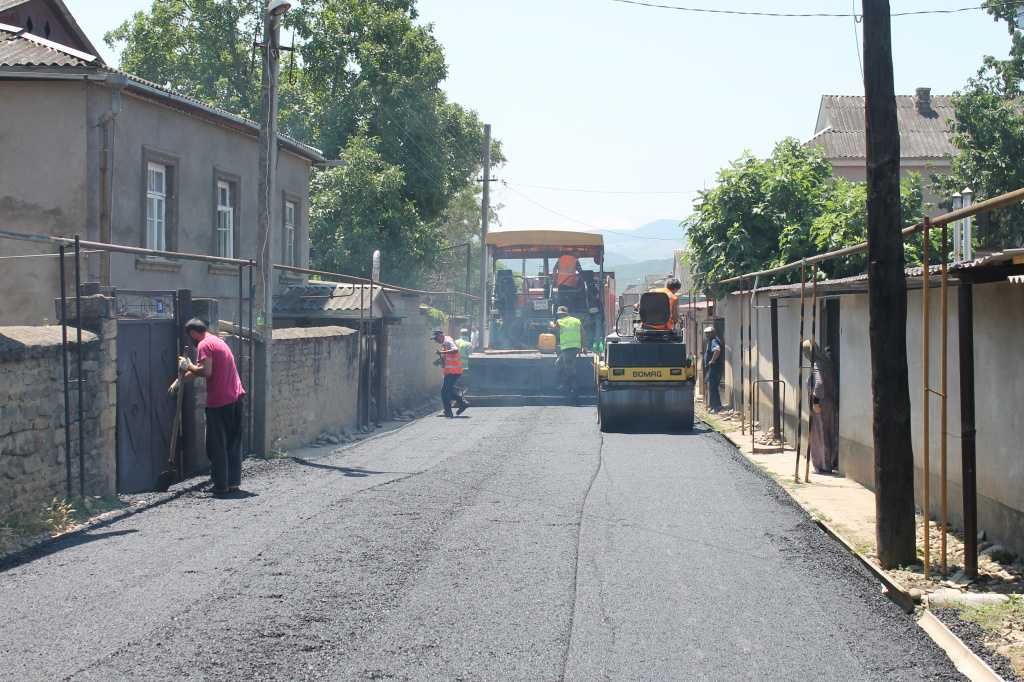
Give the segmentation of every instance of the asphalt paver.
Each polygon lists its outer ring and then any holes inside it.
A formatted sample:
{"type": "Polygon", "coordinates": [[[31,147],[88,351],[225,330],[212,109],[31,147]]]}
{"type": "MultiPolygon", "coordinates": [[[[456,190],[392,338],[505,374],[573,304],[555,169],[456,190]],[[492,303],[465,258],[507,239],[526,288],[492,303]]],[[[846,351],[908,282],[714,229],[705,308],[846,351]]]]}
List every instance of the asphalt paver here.
{"type": "Polygon", "coordinates": [[[600,434],[592,407],[473,408],[462,419],[424,418],[396,432],[337,452],[310,449],[285,460],[262,463],[242,482],[249,496],[220,500],[198,491],[153,509],[61,541],[0,573],[0,678],[26,680],[449,679],[453,680],[664,679],[960,679],[953,667],[905,614],[884,598],[870,575],[715,434],[600,434]]]}

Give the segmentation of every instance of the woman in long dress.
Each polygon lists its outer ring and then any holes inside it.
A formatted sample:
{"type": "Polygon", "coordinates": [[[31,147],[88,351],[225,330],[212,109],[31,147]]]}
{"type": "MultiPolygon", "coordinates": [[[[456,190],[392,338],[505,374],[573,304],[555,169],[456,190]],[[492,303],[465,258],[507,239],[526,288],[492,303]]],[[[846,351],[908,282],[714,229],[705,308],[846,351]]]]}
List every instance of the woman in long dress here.
{"type": "Polygon", "coordinates": [[[811,461],[816,472],[820,474],[831,473],[838,468],[838,440],[836,431],[835,392],[835,374],[830,352],[827,348],[823,353],[818,346],[807,339],[803,346],[805,355],[810,362],[812,367],[807,384],[808,397],[811,412],[809,437],[811,461]]]}

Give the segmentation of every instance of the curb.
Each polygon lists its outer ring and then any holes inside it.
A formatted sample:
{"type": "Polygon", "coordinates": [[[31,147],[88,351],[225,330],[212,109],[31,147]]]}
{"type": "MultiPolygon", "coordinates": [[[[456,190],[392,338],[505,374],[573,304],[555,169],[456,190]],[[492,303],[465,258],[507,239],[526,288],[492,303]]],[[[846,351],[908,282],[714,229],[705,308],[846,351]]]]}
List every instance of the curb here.
{"type": "MultiPolygon", "coordinates": [[[[960,673],[973,682],[1002,682],[1004,679],[925,607],[921,609],[921,616],[914,621],[946,655],[960,673]]],[[[840,544],[872,573],[883,586],[883,593],[908,614],[915,613],[915,603],[909,592],[887,574],[884,570],[858,551],[839,533],[825,522],[811,516],[815,524],[840,544]]],[[[759,466],[743,452],[742,446],[727,433],[716,428],[709,422],[701,420],[711,429],[725,438],[751,464],[759,466]]],[[[810,512],[785,486],[778,485],[794,503],[810,515],[810,512]]]]}

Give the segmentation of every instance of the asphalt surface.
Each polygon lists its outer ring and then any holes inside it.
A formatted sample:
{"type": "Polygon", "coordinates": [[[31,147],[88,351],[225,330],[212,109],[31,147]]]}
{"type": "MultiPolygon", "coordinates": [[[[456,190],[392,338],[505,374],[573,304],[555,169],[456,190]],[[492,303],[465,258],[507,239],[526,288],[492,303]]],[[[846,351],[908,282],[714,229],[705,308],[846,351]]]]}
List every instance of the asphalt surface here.
{"type": "Polygon", "coordinates": [[[201,491],[53,545],[27,561],[0,572],[0,679],[205,679],[390,679],[514,680],[672,679],[903,680],[960,678],[941,652],[887,599],[863,569],[716,435],[599,434],[593,407],[472,408],[463,419],[425,418],[391,434],[340,452],[302,451],[294,459],[257,464],[242,483],[249,497],[220,501],[201,491]]]}

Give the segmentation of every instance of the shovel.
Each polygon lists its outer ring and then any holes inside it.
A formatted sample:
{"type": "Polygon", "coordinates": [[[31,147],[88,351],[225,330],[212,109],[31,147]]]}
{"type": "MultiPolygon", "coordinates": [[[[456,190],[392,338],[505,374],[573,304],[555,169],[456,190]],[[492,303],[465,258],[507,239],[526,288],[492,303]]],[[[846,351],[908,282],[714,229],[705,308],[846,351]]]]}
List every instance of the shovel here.
{"type": "Polygon", "coordinates": [[[156,492],[168,492],[170,485],[174,482],[176,471],[177,440],[180,429],[184,388],[184,372],[179,368],[177,378],[168,390],[176,395],[176,407],[170,439],[169,454],[165,469],[159,475],[156,486],[156,492]]]}

